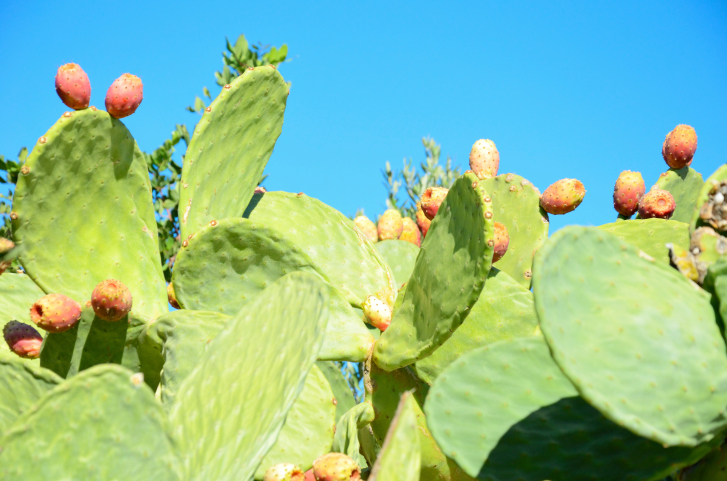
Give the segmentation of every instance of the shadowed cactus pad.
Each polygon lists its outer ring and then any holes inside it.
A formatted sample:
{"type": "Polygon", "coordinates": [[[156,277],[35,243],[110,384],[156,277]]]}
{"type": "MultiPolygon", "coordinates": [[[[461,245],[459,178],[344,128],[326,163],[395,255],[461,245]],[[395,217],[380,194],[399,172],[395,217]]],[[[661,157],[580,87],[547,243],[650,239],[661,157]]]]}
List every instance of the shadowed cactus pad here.
{"type": "Polygon", "coordinates": [[[369,481],[420,481],[420,462],[421,455],[418,437],[417,414],[418,407],[411,393],[407,392],[402,397],[376,462],[372,469],[369,481]]]}
{"type": "Polygon", "coordinates": [[[554,235],[536,257],[534,287],[536,307],[542,330],[551,348],[556,362],[586,400],[613,421],[642,436],[668,446],[693,446],[710,440],[727,425],[724,408],[727,403],[727,354],[708,295],[676,270],[643,255],[635,248],[614,236],[595,228],[567,227],[554,235]]]}
{"type": "Polygon", "coordinates": [[[59,384],[64,380],[51,371],[40,367],[35,363],[31,363],[26,360],[17,358],[6,352],[0,352],[0,377],[4,380],[0,387],[0,438],[16,418],[28,410],[47,392],[59,384]]]}

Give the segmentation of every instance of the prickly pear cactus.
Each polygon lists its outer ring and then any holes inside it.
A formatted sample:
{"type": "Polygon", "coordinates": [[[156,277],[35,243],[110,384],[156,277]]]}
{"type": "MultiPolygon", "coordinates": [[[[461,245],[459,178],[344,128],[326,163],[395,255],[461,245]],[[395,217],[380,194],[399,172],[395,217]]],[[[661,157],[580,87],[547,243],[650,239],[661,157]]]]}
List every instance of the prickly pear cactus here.
{"type": "Polygon", "coordinates": [[[669,251],[666,245],[670,243],[684,249],[689,248],[689,225],[685,223],[671,220],[653,218],[655,219],[637,219],[626,222],[620,221],[599,226],[601,230],[608,232],[633,245],[655,259],[666,264],[670,263],[669,251]]]}
{"type": "Polygon", "coordinates": [[[61,383],[62,379],[51,371],[40,367],[36,363],[32,363],[6,352],[0,352],[0,370],[4,382],[0,386],[0,437],[16,418],[28,410],[47,392],[61,383]]]}
{"type": "Polygon", "coordinates": [[[665,190],[671,193],[676,203],[676,207],[670,219],[674,221],[689,223],[692,219],[696,210],[698,210],[697,199],[704,182],[702,175],[689,166],[679,169],[671,169],[661,174],[659,178],[652,188],[665,190]]]}
{"type": "Polygon", "coordinates": [[[413,271],[420,248],[410,242],[399,240],[387,240],[376,243],[375,247],[392,271],[397,286],[401,286],[402,284],[407,282],[413,271]]]}
{"type": "Polygon", "coordinates": [[[393,419],[380,453],[368,479],[372,481],[378,480],[403,481],[420,481],[420,445],[418,441],[417,406],[411,393],[407,392],[401,398],[396,414],[393,419]]]}

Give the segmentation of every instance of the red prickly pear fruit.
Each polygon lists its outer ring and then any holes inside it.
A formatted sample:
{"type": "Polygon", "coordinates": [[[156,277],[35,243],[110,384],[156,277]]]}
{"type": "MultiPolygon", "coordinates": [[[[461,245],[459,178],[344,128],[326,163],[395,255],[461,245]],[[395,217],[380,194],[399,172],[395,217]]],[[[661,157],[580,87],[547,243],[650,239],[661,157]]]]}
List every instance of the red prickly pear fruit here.
{"type": "Polygon", "coordinates": [[[426,237],[429,228],[431,223],[431,220],[427,218],[421,206],[421,202],[417,202],[417,207],[416,218],[417,224],[422,233],[422,237],[426,237]]]}
{"type": "Polygon", "coordinates": [[[697,137],[695,129],[688,125],[679,124],[667,134],[662,147],[662,154],[664,159],[669,166],[674,169],[680,169],[691,164],[694,155],[697,149],[697,137]]]}
{"type": "Polygon", "coordinates": [[[265,193],[267,193],[267,191],[265,187],[261,186],[257,186],[254,191],[254,194],[265,193]]]}
{"type": "MultiPolygon", "coordinates": [[[[0,256],[4,255],[14,248],[15,248],[15,244],[11,240],[4,238],[0,238],[0,256]]],[[[0,276],[7,269],[11,266],[12,262],[10,261],[0,261],[0,276]]]]}
{"type": "Polygon", "coordinates": [[[310,469],[304,473],[304,481],[316,481],[314,473],[312,468],[310,469]]]}
{"type": "Polygon", "coordinates": [[[398,239],[401,234],[403,227],[403,221],[399,212],[395,209],[387,209],[379,219],[377,228],[379,240],[398,239]]]}
{"type": "Polygon", "coordinates": [[[304,481],[305,475],[299,467],[292,464],[283,463],[272,466],[267,469],[263,478],[263,481],[304,481]]]}
{"type": "Polygon", "coordinates": [[[43,340],[39,332],[31,326],[14,320],[8,322],[3,329],[4,338],[11,351],[23,358],[35,359],[39,357],[41,345],[43,340]]]}
{"type": "Polygon", "coordinates": [[[559,215],[568,213],[576,209],[581,203],[585,195],[586,191],[582,183],[575,179],[570,179],[566,178],[558,181],[549,186],[543,193],[540,200],[541,207],[549,214],[559,215]]]}
{"type": "Polygon", "coordinates": [[[639,201],[645,192],[645,185],[642,176],[639,172],[623,171],[619,176],[615,184],[613,196],[614,209],[620,214],[626,217],[631,217],[638,209],[639,201]]]}
{"type": "Polygon", "coordinates": [[[499,153],[494,142],[488,139],[480,139],[474,143],[469,156],[469,164],[472,171],[481,179],[491,178],[496,176],[499,168],[499,153]]]}
{"type": "Polygon", "coordinates": [[[181,309],[179,304],[177,300],[173,285],[171,282],[167,285],[167,287],[168,301],[171,306],[176,309],[181,309]]]}
{"type": "Polygon", "coordinates": [[[669,191],[658,189],[652,189],[641,198],[638,208],[639,216],[644,219],[654,218],[669,219],[672,215],[676,206],[675,201],[672,195],[669,191]]]}
{"type": "Polygon", "coordinates": [[[106,321],[118,321],[125,317],[130,311],[132,307],[132,296],[128,288],[122,283],[114,279],[109,279],[103,281],[96,286],[92,294],[91,305],[97,317],[106,321]]]}
{"type": "Polygon", "coordinates": [[[410,242],[420,248],[421,242],[421,233],[416,223],[412,219],[408,217],[403,217],[403,228],[399,240],[410,242]]]}
{"type": "Polygon", "coordinates": [[[492,262],[494,263],[500,260],[505,254],[509,245],[509,235],[506,227],[502,224],[498,222],[494,222],[494,238],[488,241],[489,246],[494,247],[494,252],[492,262]]]}
{"type": "Polygon", "coordinates": [[[59,67],[55,79],[55,86],[57,93],[65,105],[75,110],[85,109],[89,107],[91,92],[91,88],[89,78],[83,69],[78,65],[74,63],[69,63],[59,67]]]}
{"type": "Polygon", "coordinates": [[[368,238],[373,242],[378,242],[378,233],[376,225],[367,217],[364,215],[359,215],[354,219],[354,223],[357,228],[368,238]]]}
{"type": "Polygon", "coordinates": [[[67,331],[73,327],[81,318],[81,308],[80,304],[64,295],[58,293],[55,293],[44,296],[33,304],[30,309],[30,316],[32,321],[39,327],[49,332],[56,333],[67,331]]]}
{"type": "Polygon", "coordinates": [[[437,213],[441,204],[445,198],[448,192],[448,188],[438,187],[430,187],[425,190],[421,197],[421,206],[424,213],[429,220],[433,220],[437,213]]]}
{"type": "Polygon", "coordinates": [[[131,74],[125,73],[113,82],[107,92],[105,102],[106,109],[112,117],[119,119],[129,116],[135,112],[143,100],[143,85],[140,78],[131,74]]]}
{"type": "Polygon", "coordinates": [[[360,481],[360,469],[356,462],[346,455],[342,453],[328,453],[318,458],[313,464],[313,470],[316,481],[360,481]]]}
{"type": "Polygon", "coordinates": [[[385,331],[391,323],[392,315],[392,308],[385,302],[374,295],[369,295],[362,305],[362,309],[366,318],[367,322],[382,331],[385,331]]]}

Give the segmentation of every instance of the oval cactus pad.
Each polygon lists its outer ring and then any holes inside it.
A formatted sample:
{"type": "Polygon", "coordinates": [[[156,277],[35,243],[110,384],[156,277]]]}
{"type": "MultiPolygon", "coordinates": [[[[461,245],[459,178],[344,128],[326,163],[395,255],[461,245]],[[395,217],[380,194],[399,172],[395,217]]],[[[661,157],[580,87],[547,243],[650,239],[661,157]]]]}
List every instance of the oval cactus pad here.
{"type": "Polygon", "coordinates": [[[727,423],[724,411],[727,404],[727,354],[708,295],[677,271],[643,254],[635,247],[600,229],[570,226],[558,231],[536,256],[534,286],[536,308],[542,330],[558,364],[586,400],[610,419],[639,435],[668,446],[693,446],[711,440],[727,423]]]}
{"type": "Polygon", "coordinates": [[[414,268],[420,248],[410,242],[392,239],[378,242],[373,244],[391,269],[397,286],[401,286],[403,283],[407,282],[414,268]]]}
{"type": "Polygon", "coordinates": [[[0,377],[3,381],[0,385],[0,437],[18,416],[31,408],[42,395],[62,382],[63,379],[51,371],[7,352],[0,352],[0,377]]]}
{"type": "Polygon", "coordinates": [[[392,422],[375,464],[368,479],[372,481],[420,481],[420,461],[421,455],[418,437],[417,412],[418,407],[410,391],[402,395],[395,417],[392,422]]]}
{"type": "Polygon", "coordinates": [[[249,202],[259,181],[281,131],[289,88],[278,71],[272,66],[262,66],[246,70],[223,89],[201,117],[187,150],[182,173],[179,207],[180,225],[182,238],[186,238],[212,221],[241,216],[249,202]]]}
{"type": "Polygon", "coordinates": [[[491,200],[478,178],[473,174],[465,174],[454,183],[432,223],[407,286],[401,306],[395,311],[392,323],[375,344],[374,359],[377,365],[387,371],[403,367],[427,356],[448,339],[469,313],[480,294],[491,266],[494,242],[494,230],[491,200]]]}
{"type": "Polygon", "coordinates": [[[616,236],[640,249],[657,260],[669,265],[669,251],[665,244],[671,243],[685,249],[689,249],[689,224],[672,220],[653,218],[651,219],[638,219],[626,221],[622,220],[599,226],[599,228],[616,236]]]}
{"type": "Polygon", "coordinates": [[[128,286],[133,296],[133,312],[148,322],[167,311],[166,286],[162,272],[147,163],[131,134],[122,122],[111,117],[107,112],[87,109],[64,114],[38,142],[26,160],[27,173],[19,177],[13,200],[14,217],[13,226],[15,240],[22,246],[21,261],[28,274],[45,292],[64,294],[83,304],[89,299],[96,284],[112,277],[128,286]]]}

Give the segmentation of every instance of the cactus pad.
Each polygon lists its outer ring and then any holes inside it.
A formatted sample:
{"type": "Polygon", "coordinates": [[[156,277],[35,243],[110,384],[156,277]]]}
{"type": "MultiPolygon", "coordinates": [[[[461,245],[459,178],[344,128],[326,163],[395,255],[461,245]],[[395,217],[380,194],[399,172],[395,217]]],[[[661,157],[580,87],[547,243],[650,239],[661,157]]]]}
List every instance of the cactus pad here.
{"type": "Polygon", "coordinates": [[[482,184],[487,193],[491,196],[494,217],[494,221],[502,223],[506,228],[510,239],[507,253],[497,263],[497,268],[507,273],[522,285],[529,289],[531,284],[533,255],[548,238],[549,223],[548,214],[540,207],[540,193],[529,181],[518,175],[509,173],[483,180],[482,184]]]}
{"type": "Polygon", "coordinates": [[[651,219],[638,219],[627,221],[620,220],[613,223],[598,226],[602,230],[610,233],[638,248],[655,259],[666,264],[670,262],[669,250],[665,245],[670,243],[687,250],[690,242],[689,235],[689,225],[678,221],[653,218],[651,219]]]}
{"type": "Polygon", "coordinates": [[[410,242],[398,240],[387,240],[373,244],[391,269],[397,286],[407,282],[413,270],[420,248],[410,242]]]}
{"type": "Polygon", "coordinates": [[[16,418],[27,410],[45,393],[61,383],[62,379],[51,371],[40,367],[35,363],[29,363],[27,359],[23,359],[6,352],[0,352],[0,378],[4,379],[0,387],[0,437],[16,418]]]}
{"type": "Polygon", "coordinates": [[[375,464],[372,469],[369,480],[374,481],[378,479],[382,481],[419,481],[420,461],[421,455],[418,437],[417,414],[418,407],[411,393],[407,392],[402,396],[395,416],[392,422],[375,464]]]}
{"type": "Polygon", "coordinates": [[[365,460],[360,454],[360,443],[358,437],[358,433],[359,429],[366,427],[375,417],[373,406],[368,402],[364,402],[354,406],[342,416],[342,418],[337,422],[331,451],[345,454],[355,461],[361,466],[365,460]]]}
{"type": "Polygon", "coordinates": [[[567,227],[553,236],[536,257],[534,287],[536,307],[541,327],[557,363],[585,399],[608,418],[637,434],[668,446],[693,446],[711,440],[727,423],[724,412],[727,401],[727,354],[708,295],[676,270],[642,255],[638,249],[597,228],[567,227]]]}
{"type": "Polygon", "coordinates": [[[505,273],[493,267],[490,272],[482,293],[464,322],[447,341],[429,356],[416,363],[416,372],[421,379],[431,385],[442,370],[463,354],[482,346],[501,340],[534,335],[538,322],[532,293],[505,273]]]}
{"type": "Polygon", "coordinates": [[[347,412],[356,405],[355,399],[346,379],[337,365],[331,361],[317,361],[316,364],[328,381],[336,400],[336,423],[347,412]]]}
{"type": "Polygon", "coordinates": [[[185,479],[228,481],[252,478],[264,456],[273,445],[284,423],[285,418],[299,393],[322,345],[328,313],[324,287],[316,275],[298,272],[289,274],[267,288],[237,313],[208,346],[199,366],[182,382],[170,411],[175,436],[180,446],[185,479]]]}
{"type": "Polygon", "coordinates": [[[13,226],[15,241],[23,247],[21,262],[30,277],[46,292],[64,294],[83,304],[100,281],[113,277],[130,287],[136,315],[150,321],[167,310],[166,286],[161,268],[156,226],[146,161],[127,128],[106,112],[88,109],[66,114],[40,139],[26,161],[27,173],[19,177],[12,206],[16,214],[13,226]]]}
{"type": "Polygon", "coordinates": [[[0,442],[0,480],[39,480],[62,479],[105,480],[118,479],[179,480],[179,465],[174,444],[168,433],[168,426],[165,414],[148,387],[139,381],[125,368],[114,365],[105,365],[92,368],[48,391],[33,408],[18,417],[0,442]]]}
{"type": "Polygon", "coordinates": [[[225,86],[201,117],[187,150],[182,175],[179,206],[180,225],[182,238],[186,238],[212,221],[241,216],[253,194],[282,129],[284,112],[289,88],[277,70],[270,65],[246,70],[230,84],[225,86]]]}
{"type": "Polygon", "coordinates": [[[491,266],[494,241],[493,215],[490,199],[481,182],[474,174],[465,174],[454,183],[432,223],[407,286],[401,306],[395,313],[391,324],[376,343],[374,351],[374,360],[378,366],[388,371],[410,364],[425,357],[447,340],[458,326],[462,323],[480,294],[491,266]]]}

